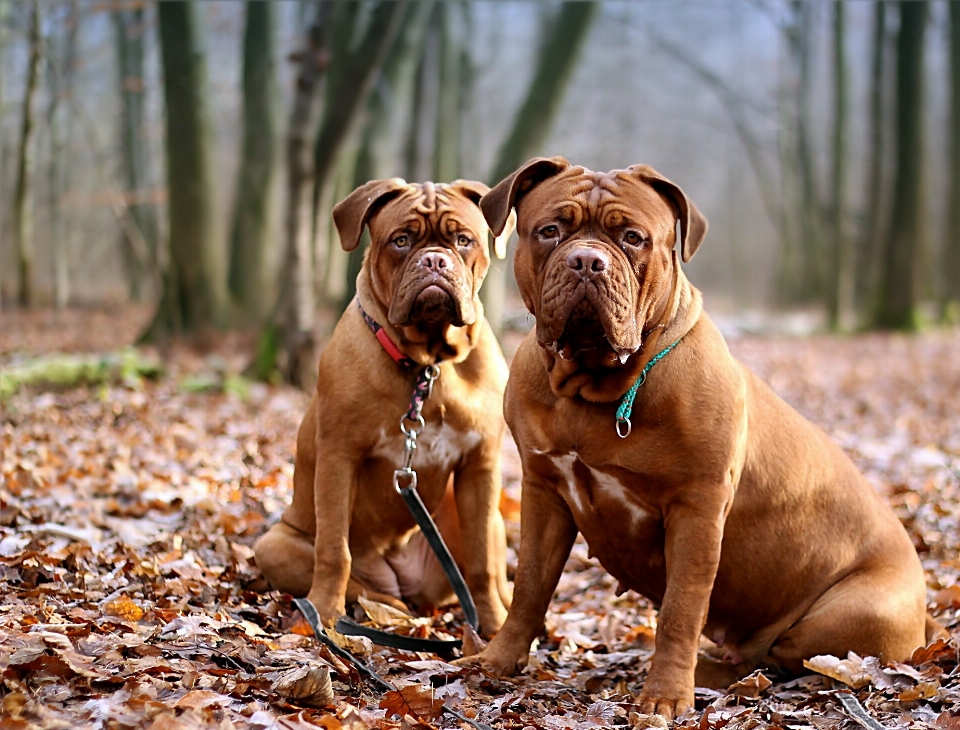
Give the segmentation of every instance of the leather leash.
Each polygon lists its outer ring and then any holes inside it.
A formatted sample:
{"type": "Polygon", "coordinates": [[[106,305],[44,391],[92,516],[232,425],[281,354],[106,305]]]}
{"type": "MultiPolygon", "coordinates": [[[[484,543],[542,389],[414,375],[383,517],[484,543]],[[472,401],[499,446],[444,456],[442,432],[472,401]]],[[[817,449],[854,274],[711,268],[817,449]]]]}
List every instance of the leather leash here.
{"type": "MultiPolygon", "coordinates": [[[[404,465],[393,473],[393,486],[403,499],[432,550],[436,556],[460,603],[468,622],[476,632],[479,628],[479,621],[474,601],[462,575],[430,514],[417,491],[417,474],[412,465],[418,437],[425,425],[422,413],[423,406],[431,394],[434,383],[440,375],[439,364],[425,366],[417,375],[409,408],[400,421],[400,429],[405,438],[404,465]]],[[[346,617],[342,617],[335,623],[335,630],[342,634],[364,636],[381,645],[412,651],[427,651],[439,654],[448,654],[462,647],[462,640],[430,640],[399,635],[361,625],[346,617]]],[[[362,317],[383,347],[395,362],[405,368],[416,367],[414,361],[404,355],[386,334],[382,326],[366,313],[358,299],[357,303],[362,317]]]]}
{"type": "MultiPolygon", "coordinates": [[[[361,676],[367,678],[382,691],[398,691],[396,687],[382,677],[361,660],[346,650],[340,647],[327,635],[320,622],[318,612],[311,602],[305,598],[295,598],[293,602],[312,628],[317,639],[339,658],[351,664],[357,669],[361,676]]],[[[444,704],[440,710],[470,725],[478,730],[493,730],[489,725],[469,718],[444,704]]]]}

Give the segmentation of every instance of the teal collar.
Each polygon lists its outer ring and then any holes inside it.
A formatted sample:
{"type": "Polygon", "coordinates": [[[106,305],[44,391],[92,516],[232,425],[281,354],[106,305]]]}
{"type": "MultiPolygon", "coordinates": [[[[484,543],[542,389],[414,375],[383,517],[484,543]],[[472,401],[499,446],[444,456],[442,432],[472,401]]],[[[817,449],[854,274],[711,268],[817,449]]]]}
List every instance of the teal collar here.
{"type": "Polygon", "coordinates": [[[622,397],[616,415],[616,430],[619,438],[626,438],[631,433],[632,425],[630,418],[638,389],[644,384],[648,373],[657,363],[679,344],[681,340],[677,340],[654,356],[644,367],[638,379],[622,397]]]}

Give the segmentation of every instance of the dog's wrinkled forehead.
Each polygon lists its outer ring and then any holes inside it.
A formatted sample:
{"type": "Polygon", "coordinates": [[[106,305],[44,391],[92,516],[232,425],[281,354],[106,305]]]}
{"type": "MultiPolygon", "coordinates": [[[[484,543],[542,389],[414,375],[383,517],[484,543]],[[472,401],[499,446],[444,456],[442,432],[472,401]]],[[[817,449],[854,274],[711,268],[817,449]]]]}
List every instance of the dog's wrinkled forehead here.
{"type": "Polygon", "coordinates": [[[477,205],[457,190],[445,185],[428,182],[410,184],[395,197],[386,202],[371,218],[369,223],[375,239],[378,235],[385,236],[398,229],[407,229],[419,236],[430,235],[451,235],[459,226],[470,226],[479,232],[487,228],[477,205]]]}
{"type": "Polygon", "coordinates": [[[608,172],[596,172],[577,165],[533,187],[521,198],[517,208],[521,227],[529,228],[552,216],[560,217],[578,227],[594,223],[615,227],[628,223],[656,223],[666,235],[675,228],[676,212],[653,187],[627,170],[616,170],[608,172]]]}

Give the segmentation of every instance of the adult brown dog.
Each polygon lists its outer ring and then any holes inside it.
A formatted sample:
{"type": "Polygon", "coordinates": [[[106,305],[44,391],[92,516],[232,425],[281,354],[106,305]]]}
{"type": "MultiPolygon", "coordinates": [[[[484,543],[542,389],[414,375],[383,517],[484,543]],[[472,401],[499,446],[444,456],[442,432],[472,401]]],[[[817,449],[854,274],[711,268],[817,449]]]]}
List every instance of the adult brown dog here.
{"type": "Polygon", "coordinates": [[[739,673],[764,662],[795,673],[811,655],[857,653],[904,661],[925,639],[925,582],[919,559],[902,525],[841,450],[731,356],[719,331],[701,308],[701,296],[679,268],[697,252],[708,223],[680,188],[645,165],[600,174],[556,158],[531,160],[482,198],[481,207],[495,235],[516,205],[520,240],[514,265],[520,293],[537,323],[513,359],[504,410],[523,459],[521,542],[513,604],[505,625],[478,659],[490,670],[508,674],[524,664],[578,530],[601,563],[623,586],[643,594],[660,607],[656,651],[641,696],[642,711],[670,719],[693,705],[698,648],[701,631],[725,650],[739,673]],[[631,426],[617,419],[618,403],[656,355],[679,342],[650,369],[632,407],[631,426]],[[681,257],[674,251],[679,221],[681,257]]]}
{"type": "Polygon", "coordinates": [[[413,463],[418,475],[418,490],[462,570],[475,600],[482,632],[499,630],[506,614],[505,535],[499,509],[501,440],[505,428],[501,401],[508,370],[477,295],[489,265],[488,230],[477,204],[488,188],[477,182],[407,184],[398,178],[368,182],[338,204],[332,212],[344,250],[355,250],[366,224],[373,240],[357,280],[357,301],[345,311],[320,359],[317,390],[298,431],[293,501],[280,520],[255,545],[256,562],[273,588],[310,599],[326,624],[332,623],[360,594],[404,609],[403,599],[438,606],[454,600],[451,586],[393,483],[393,472],[402,465],[405,443],[399,425],[410,404],[416,371],[439,362],[440,375],[421,413],[425,422],[413,463]],[[361,312],[384,329],[376,335],[361,312]]]}

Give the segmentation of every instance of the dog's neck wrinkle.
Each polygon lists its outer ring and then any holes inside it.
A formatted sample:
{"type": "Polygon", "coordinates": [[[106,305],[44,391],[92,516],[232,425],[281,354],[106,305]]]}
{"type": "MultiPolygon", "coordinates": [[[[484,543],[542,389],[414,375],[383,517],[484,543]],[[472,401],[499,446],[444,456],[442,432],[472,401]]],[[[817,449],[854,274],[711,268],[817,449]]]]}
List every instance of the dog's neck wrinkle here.
{"type": "Polygon", "coordinates": [[[380,325],[402,354],[418,364],[426,366],[440,362],[462,362],[476,344],[479,324],[482,320],[482,308],[477,301],[478,316],[474,323],[461,327],[455,327],[448,325],[437,327],[435,331],[427,332],[415,326],[397,328],[390,323],[387,314],[389,306],[377,296],[369,280],[369,269],[364,266],[357,280],[357,297],[364,310],[380,325]]]}

